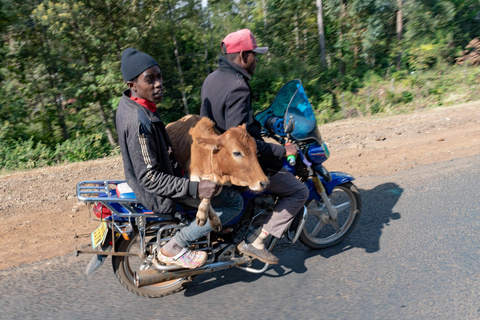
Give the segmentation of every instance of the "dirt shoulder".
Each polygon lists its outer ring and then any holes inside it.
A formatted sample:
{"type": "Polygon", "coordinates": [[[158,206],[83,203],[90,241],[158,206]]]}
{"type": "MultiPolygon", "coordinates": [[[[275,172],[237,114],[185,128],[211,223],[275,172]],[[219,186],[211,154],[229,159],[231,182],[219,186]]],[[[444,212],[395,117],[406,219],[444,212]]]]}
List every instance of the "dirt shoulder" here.
{"type": "MultiPolygon", "coordinates": [[[[77,245],[89,243],[89,235],[98,226],[98,222],[90,220],[86,206],[76,201],[76,183],[85,180],[124,179],[123,165],[120,157],[105,159],[39,169],[0,176],[0,215],[3,221],[0,231],[0,241],[2,249],[0,253],[0,270],[10,267],[72,253],[77,245]],[[84,236],[74,240],[74,234],[84,236]]],[[[406,115],[384,116],[380,117],[348,119],[321,126],[320,130],[331,151],[331,156],[325,165],[329,170],[347,172],[357,177],[373,175],[389,175],[402,170],[409,170],[418,165],[472,156],[480,153],[480,101],[471,103],[416,112],[406,115]]]]}

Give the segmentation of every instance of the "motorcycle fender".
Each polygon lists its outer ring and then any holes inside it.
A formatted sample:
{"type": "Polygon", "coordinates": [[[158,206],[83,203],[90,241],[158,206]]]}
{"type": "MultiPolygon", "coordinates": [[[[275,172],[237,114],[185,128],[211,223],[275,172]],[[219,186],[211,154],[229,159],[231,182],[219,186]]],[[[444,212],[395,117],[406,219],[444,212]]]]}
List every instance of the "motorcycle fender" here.
{"type": "MultiPolygon", "coordinates": [[[[331,194],[335,186],[348,182],[355,180],[355,178],[349,174],[341,172],[332,171],[330,173],[332,178],[330,182],[326,183],[324,179],[320,177],[321,181],[324,186],[326,190],[327,195],[331,194]]],[[[317,192],[314,185],[312,180],[310,179],[305,182],[309,190],[309,200],[321,200],[320,196],[317,192]]]]}
{"type": "MultiPolygon", "coordinates": [[[[91,274],[100,268],[103,264],[107,257],[107,255],[95,254],[92,258],[88,264],[86,268],[86,274],[87,276],[91,274]]],[[[112,248],[110,241],[104,241],[106,242],[102,244],[98,247],[99,251],[103,251],[107,252],[111,250],[112,248]]],[[[110,228],[105,239],[111,239],[112,235],[112,231],[110,228]]]]}
{"type": "Polygon", "coordinates": [[[102,255],[96,254],[98,255],[94,255],[88,264],[86,270],[86,274],[87,276],[91,274],[100,268],[103,264],[107,257],[107,255],[102,255]]]}

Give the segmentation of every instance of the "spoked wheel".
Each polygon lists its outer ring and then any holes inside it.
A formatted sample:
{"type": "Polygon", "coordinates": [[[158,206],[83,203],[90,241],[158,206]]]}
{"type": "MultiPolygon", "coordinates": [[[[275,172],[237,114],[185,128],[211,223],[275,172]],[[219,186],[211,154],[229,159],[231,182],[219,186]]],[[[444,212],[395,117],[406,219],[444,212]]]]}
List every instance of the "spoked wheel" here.
{"type": "Polygon", "coordinates": [[[359,192],[352,183],[348,182],[343,184],[335,186],[329,198],[332,205],[338,212],[337,221],[333,221],[330,217],[327,209],[324,203],[320,201],[312,200],[307,204],[307,218],[303,229],[299,238],[302,243],[311,248],[316,249],[326,248],[337,244],[344,240],[353,230],[359,219],[361,208],[361,200],[359,192]]]}
{"type": "MultiPolygon", "coordinates": [[[[135,294],[142,296],[155,298],[169,295],[181,290],[187,284],[192,281],[191,277],[182,278],[142,287],[138,289],[134,283],[135,271],[153,268],[152,260],[156,251],[156,239],[157,231],[163,226],[171,223],[165,222],[147,225],[146,230],[146,251],[147,257],[143,259],[137,256],[113,256],[112,260],[114,272],[122,285],[135,294]]],[[[125,252],[140,253],[140,239],[137,228],[128,241],[120,237],[117,243],[117,251],[125,252]]]]}

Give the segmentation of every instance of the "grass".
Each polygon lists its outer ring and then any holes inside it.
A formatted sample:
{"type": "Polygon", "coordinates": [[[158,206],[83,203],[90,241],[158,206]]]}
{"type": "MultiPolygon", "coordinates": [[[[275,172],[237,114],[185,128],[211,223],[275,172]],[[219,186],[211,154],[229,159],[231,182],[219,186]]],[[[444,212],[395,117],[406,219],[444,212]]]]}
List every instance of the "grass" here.
{"type": "Polygon", "coordinates": [[[336,99],[341,107],[339,111],[333,112],[335,108],[331,103],[332,98],[328,98],[314,106],[317,111],[317,118],[320,123],[332,122],[344,118],[362,116],[370,116],[376,114],[398,114],[407,113],[417,110],[442,106],[449,106],[478,100],[478,89],[480,85],[480,67],[450,66],[441,66],[434,70],[422,71],[409,73],[405,72],[396,73],[391,79],[385,79],[368,73],[364,81],[365,86],[353,92],[336,93],[336,99]]]}

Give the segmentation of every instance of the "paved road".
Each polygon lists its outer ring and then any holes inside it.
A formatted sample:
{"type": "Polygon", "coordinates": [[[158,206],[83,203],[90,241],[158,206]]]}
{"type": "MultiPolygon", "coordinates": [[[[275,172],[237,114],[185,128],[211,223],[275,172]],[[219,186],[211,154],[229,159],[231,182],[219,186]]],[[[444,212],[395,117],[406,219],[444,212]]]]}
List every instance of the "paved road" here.
{"type": "Polygon", "coordinates": [[[364,177],[356,180],[364,201],[362,217],[354,233],[343,244],[321,251],[312,251],[299,244],[292,245],[282,242],[275,250],[283,262],[260,276],[235,269],[199,276],[185,291],[159,299],[140,298],[123,289],[111,271],[109,260],[103,268],[89,277],[84,276],[84,269],[91,256],[68,256],[0,271],[0,319],[101,319],[105,318],[128,319],[316,319],[480,319],[480,261],[479,257],[480,203],[479,197],[480,155],[469,158],[420,167],[388,177],[364,177]]]}

